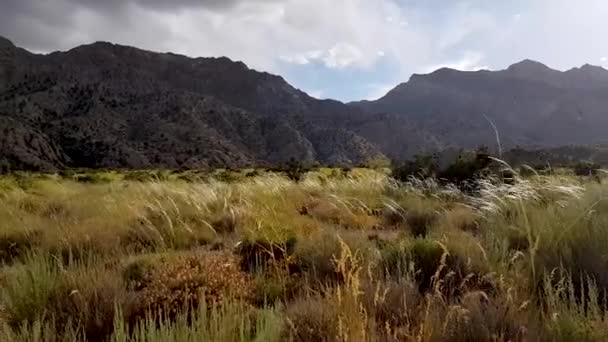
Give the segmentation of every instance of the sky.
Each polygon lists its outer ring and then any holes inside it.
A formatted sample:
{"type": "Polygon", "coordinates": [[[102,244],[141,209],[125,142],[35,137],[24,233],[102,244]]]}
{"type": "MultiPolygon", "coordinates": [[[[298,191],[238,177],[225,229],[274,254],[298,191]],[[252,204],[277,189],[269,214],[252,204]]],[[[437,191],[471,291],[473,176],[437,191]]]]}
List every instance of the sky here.
{"type": "Polygon", "coordinates": [[[608,0],[172,0],[0,0],[0,35],[31,51],[43,53],[69,49],[78,45],[98,41],[108,41],[156,51],[169,51],[194,57],[223,56],[242,61],[252,68],[281,75],[293,85],[318,98],[332,98],[344,101],[379,98],[399,83],[407,81],[413,73],[426,73],[442,67],[449,67],[461,70],[502,69],[524,59],[537,60],[553,68],[564,70],[586,64],[608,66],[608,0]]]}

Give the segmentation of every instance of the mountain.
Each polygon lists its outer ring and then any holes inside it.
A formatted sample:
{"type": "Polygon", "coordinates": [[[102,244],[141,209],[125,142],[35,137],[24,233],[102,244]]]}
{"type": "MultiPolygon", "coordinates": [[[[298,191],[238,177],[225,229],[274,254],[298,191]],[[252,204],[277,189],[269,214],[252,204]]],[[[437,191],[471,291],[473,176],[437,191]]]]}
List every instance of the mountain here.
{"type": "Polygon", "coordinates": [[[518,146],[537,149],[569,145],[606,144],[608,125],[608,70],[589,65],[562,72],[528,59],[500,71],[465,72],[445,68],[426,75],[413,75],[408,82],[399,85],[378,100],[346,104],[332,100],[318,100],[293,87],[279,76],[253,70],[242,63],[225,58],[192,58],[170,53],[159,53],[103,42],[99,42],[45,55],[31,53],[0,37],[0,168],[50,170],[65,167],[111,168],[186,167],[237,167],[281,164],[293,159],[303,162],[339,165],[363,163],[385,157],[404,159],[416,153],[496,145],[496,127],[504,150],[518,146]]]}
{"type": "MultiPolygon", "coordinates": [[[[531,148],[544,148],[565,145],[599,144],[608,142],[608,70],[599,67],[588,65],[563,72],[552,69],[538,62],[526,60],[499,71],[489,71],[485,70],[473,72],[460,71],[444,68],[427,75],[413,75],[407,83],[400,84],[378,100],[351,103],[351,106],[362,109],[370,114],[390,116],[395,120],[407,121],[426,134],[428,139],[436,142],[442,149],[454,147],[463,148],[474,148],[480,145],[496,146],[496,135],[492,125],[496,126],[503,149],[519,146],[531,148]]],[[[405,157],[403,147],[398,143],[382,145],[383,152],[392,157],[405,157]]]]}
{"type": "Polygon", "coordinates": [[[251,70],[245,64],[224,58],[191,58],[169,53],[158,53],[102,42],[81,46],[65,52],[38,55],[19,48],[6,39],[0,39],[0,163],[12,168],[45,170],[63,167],[115,167],[134,168],[157,167],[234,167],[283,163],[293,159],[308,163],[317,162],[325,164],[355,164],[383,156],[377,147],[351,129],[347,119],[366,118],[370,115],[336,101],[317,100],[291,86],[280,77],[251,70]]]}

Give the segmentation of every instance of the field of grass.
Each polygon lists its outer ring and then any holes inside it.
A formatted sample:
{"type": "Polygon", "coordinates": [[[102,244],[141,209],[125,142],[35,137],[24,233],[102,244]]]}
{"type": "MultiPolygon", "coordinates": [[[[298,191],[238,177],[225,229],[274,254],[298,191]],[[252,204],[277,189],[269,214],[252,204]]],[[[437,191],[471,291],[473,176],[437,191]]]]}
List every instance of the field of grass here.
{"type": "Polygon", "coordinates": [[[305,174],[297,183],[280,174],[262,171],[219,171],[213,174],[157,172],[106,172],[51,175],[21,174],[0,176],[0,341],[473,341],[608,341],[608,198],[608,187],[597,180],[566,175],[533,175],[508,184],[486,180],[474,195],[430,181],[394,182],[385,172],[364,169],[344,170],[323,169],[305,174]]]}

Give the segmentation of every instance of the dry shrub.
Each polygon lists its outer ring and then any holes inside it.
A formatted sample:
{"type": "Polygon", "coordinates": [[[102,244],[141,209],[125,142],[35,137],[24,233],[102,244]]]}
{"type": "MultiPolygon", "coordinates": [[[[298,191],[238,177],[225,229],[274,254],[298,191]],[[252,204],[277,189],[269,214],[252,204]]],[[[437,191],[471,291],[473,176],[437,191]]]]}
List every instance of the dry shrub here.
{"type": "Polygon", "coordinates": [[[380,336],[391,337],[398,340],[404,339],[412,329],[416,318],[420,314],[419,306],[422,299],[419,294],[416,284],[410,279],[404,277],[399,279],[385,279],[377,280],[369,279],[363,283],[363,287],[362,304],[365,310],[374,320],[376,326],[377,332],[380,336]]]}
{"type": "Polygon", "coordinates": [[[8,323],[12,331],[17,331],[24,327],[33,327],[37,325],[54,328],[45,332],[44,339],[49,341],[74,340],[78,340],[101,341],[112,332],[116,305],[125,304],[126,286],[118,273],[106,267],[96,266],[94,262],[75,264],[71,266],[64,265],[58,260],[47,255],[36,255],[29,258],[27,264],[14,266],[9,278],[2,280],[1,295],[8,323]]]}
{"type": "Polygon", "coordinates": [[[146,284],[146,280],[149,274],[153,271],[154,267],[153,261],[149,258],[141,257],[137,259],[132,261],[125,266],[123,272],[122,271],[123,278],[129,288],[137,291],[143,289],[146,284]]]}
{"type": "Polygon", "coordinates": [[[242,300],[248,300],[252,297],[253,285],[252,279],[239,268],[239,260],[230,254],[217,252],[202,252],[198,253],[175,256],[161,262],[150,271],[146,272],[139,282],[139,290],[134,293],[134,300],[138,308],[133,314],[137,317],[145,317],[145,310],[160,311],[166,311],[170,313],[176,313],[186,305],[191,305],[195,308],[202,300],[211,305],[219,305],[227,298],[242,300]]]}
{"type": "Polygon", "coordinates": [[[140,252],[141,251],[153,251],[166,248],[179,249],[188,249],[208,244],[213,241],[216,235],[212,227],[202,217],[188,216],[182,214],[170,213],[162,210],[156,211],[148,207],[146,215],[139,218],[132,224],[130,228],[121,238],[121,244],[128,250],[140,252]]]}
{"type": "Polygon", "coordinates": [[[426,206],[419,204],[408,210],[403,209],[397,204],[388,205],[382,210],[381,217],[383,226],[392,229],[402,229],[407,231],[416,237],[426,237],[439,218],[439,214],[435,210],[433,206],[426,206]]]}
{"type": "Polygon", "coordinates": [[[413,266],[409,249],[410,242],[408,240],[398,239],[390,241],[381,241],[378,245],[380,253],[380,259],[377,265],[377,276],[384,278],[400,278],[408,275],[413,266]]]}
{"type": "Polygon", "coordinates": [[[263,269],[271,264],[282,263],[289,267],[291,263],[296,244],[296,238],[292,237],[283,242],[273,242],[262,240],[251,241],[247,240],[238,242],[235,248],[235,253],[241,257],[240,265],[241,269],[250,272],[263,269]]]}
{"type": "Polygon", "coordinates": [[[423,210],[411,210],[406,213],[405,218],[405,222],[409,231],[413,236],[418,237],[423,237],[427,236],[433,225],[436,221],[438,217],[437,213],[433,211],[423,210]]]}
{"type": "Polygon", "coordinates": [[[544,275],[543,284],[543,304],[546,309],[545,332],[547,340],[558,341],[606,341],[608,337],[608,313],[606,299],[594,281],[589,277],[575,281],[567,271],[563,268],[544,275]]]}
{"type": "Polygon", "coordinates": [[[479,233],[479,225],[478,221],[479,217],[477,213],[471,208],[463,206],[458,206],[446,212],[441,219],[439,223],[442,227],[449,229],[454,229],[472,233],[479,233]]]}
{"type": "Polygon", "coordinates": [[[378,258],[375,246],[367,237],[359,232],[351,231],[333,231],[329,230],[320,232],[299,240],[294,253],[294,262],[302,271],[310,282],[311,286],[316,287],[320,285],[336,284],[343,281],[343,276],[336,269],[335,257],[341,254],[342,243],[361,255],[366,263],[370,265],[376,263],[378,258]]]}
{"type": "Polygon", "coordinates": [[[325,298],[318,296],[306,298],[298,298],[293,302],[288,304],[286,310],[287,327],[284,334],[284,338],[289,341],[297,342],[322,341],[339,341],[339,318],[336,304],[325,298]]]}
{"type": "Polygon", "coordinates": [[[0,235],[0,263],[12,263],[13,261],[22,259],[27,253],[40,244],[41,232],[39,231],[34,231],[22,230],[20,231],[4,233],[0,235]]]}
{"type": "Polygon", "coordinates": [[[255,286],[254,296],[253,300],[255,305],[261,307],[286,302],[293,299],[302,293],[305,288],[305,284],[302,277],[298,275],[291,274],[289,270],[277,264],[276,266],[263,272],[257,273],[254,278],[255,286]]]}
{"type": "Polygon", "coordinates": [[[479,341],[521,341],[536,340],[529,329],[534,323],[526,311],[526,302],[519,305],[506,298],[497,298],[491,297],[480,291],[467,292],[458,303],[446,303],[445,299],[437,296],[426,296],[426,308],[422,309],[427,313],[418,324],[422,327],[420,335],[429,341],[454,341],[458,342],[479,341]]]}
{"type": "Polygon", "coordinates": [[[300,240],[296,246],[294,254],[294,261],[308,276],[312,282],[322,284],[339,281],[340,277],[336,271],[333,259],[335,255],[339,254],[340,248],[339,241],[335,234],[328,232],[321,232],[304,239],[300,240]]]}
{"type": "Polygon", "coordinates": [[[91,239],[84,239],[80,241],[61,242],[59,246],[55,246],[51,247],[49,253],[54,257],[59,259],[64,264],[71,264],[85,260],[95,256],[99,256],[109,252],[109,249],[102,249],[98,243],[98,242],[91,239]]]}
{"type": "Polygon", "coordinates": [[[113,331],[113,327],[116,307],[125,305],[127,292],[125,283],[117,272],[100,270],[96,272],[82,275],[76,274],[65,277],[55,295],[51,298],[47,311],[54,322],[58,327],[72,326],[88,341],[104,341],[113,331]]]}
{"type": "Polygon", "coordinates": [[[448,297],[458,296],[467,289],[489,289],[493,288],[492,279],[487,273],[485,269],[475,267],[478,263],[473,263],[464,252],[456,248],[452,250],[440,242],[428,239],[416,239],[412,241],[398,240],[384,245],[380,251],[381,257],[377,267],[379,276],[396,279],[412,275],[421,294],[430,290],[439,291],[448,297]]]}
{"type": "Polygon", "coordinates": [[[328,199],[315,198],[307,202],[298,212],[302,215],[307,215],[317,220],[344,228],[349,229],[368,229],[380,225],[380,219],[374,215],[370,215],[369,210],[355,205],[350,205],[347,201],[338,198],[328,199]]]}
{"type": "MultiPolygon", "coordinates": [[[[457,261],[454,256],[450,255],[443,245],[435,241],[423,239],[424,240],[415,240],[413,244],[409,247],[410,259],[415,268],[415,277],[416,281],[419,285],[419,289],[422,293],[428,290],[439,281],[444,279],[451,283],[455,282],[453,278],[457,273],[461,274],[460,270],[453,270],[454,266],[457,266],[457,261]]],[[[450,285],[445,284],[446,288],[450,285]]]]}
{"type": "Polygon", "coordinates": [[[220,234],[224,234],[233,233],[236,231],[238,224],[238,218],[236,213],[231,210],[231,211],[223,213],[213,220],[211,224],[216,233],[220,234]]]}

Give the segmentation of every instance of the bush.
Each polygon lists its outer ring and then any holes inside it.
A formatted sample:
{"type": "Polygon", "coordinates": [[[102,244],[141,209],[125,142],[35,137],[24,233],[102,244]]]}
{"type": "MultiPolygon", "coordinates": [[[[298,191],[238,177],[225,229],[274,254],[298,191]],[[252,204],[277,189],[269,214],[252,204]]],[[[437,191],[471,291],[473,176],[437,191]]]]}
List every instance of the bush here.
{"type": "Polygon", "coordinates": [[[214,305],[218,305],[229,299],[251,300],[253,296],[254,285],[250,277],[239,269],[237,258],[226,253],[216,252],[207,252],[205,253],[192,253],[167,257],[165,260],[159,260],[152,269],[144,269],[138,288],[134,295],[134,309],[131,315],[135,318],[144,318],[148,310],[155,312],[168,312],[176,315],[182,308],[189,305],[195,308],[203,302],[210,307],[214,305]]]}
{"type": "Polygon", "coordinates": [[[410,210],[405,215],[405,220],[408,229],[411,234],[415,237],[426,237],[433,225],[437,220],[438,216],[439,215],[435,212],[427,210],[410,210]]]}
{"type": "Polygon", "coordinates": [[[403,182],[408,181],[411,177],[420,178],[428,178],[435,177],[439,169],[438,159],[437,155],[415,155],[414,159],[400,164],[393,162],[393,165],[398,165],[392,169],[392,177],[397,180],[403,182]]]}
{"type": "Polygon", "coordinates": [[[107,175],[108,174],[100,173],[92,173],[88,174],[83,174],[74,176],[73,179],[78,182],[83,183],[89,183],[93,184],[108,183],[112,181],[112,178],[107,175]]]}
{"type": "Polygon", "coordinates": [[[0,235],[0,263],[10,263],[16,260],[22,259],[35,247],[39,245],[41,236],[42,235],[40,231],[31,232],[23,230],[21,231],[10,233],[5,233],[0,235]]]}
{"type": "Polygon", "coordinates": [[[484,149],[480,149],[473,153],[464,152],[460,154],[456,160],[445,169],[438,173],[438,178],[445,182],[455,184],[461,187],[467,187],[474,186],[475,181],[487,171],[492,161],[488,152],[484,149]]]}
{"type": "Polygon", "coordinates": [[[577,163],[574,167],[574,171],[575,175],[580,176],[595,176],[597,175],[600,168],[600,165],[596,163],[589,161],[582,161],[577,163]]]}
{"type": "Polygon", "coordinates": [[[445,168],[441,168],[437,155],[416,155],[413,160],[404,163],[392,169],[392,177],[399,181],[407,181],[412,177],[424,179],[427,178],[437,178],[444,183],[450,183],[455,184],[462,188],[467,188],[473,186],[478,178],[488,172],[488,168],[491,164],[492,160],[486,148],[480,148],[473,152],[467,151],[461,152],[455,160],[445,168]]]}
{"type": "Polygon", "coordinates": [[[320,297],[314,297],[312,298],[303,298],[289,304],[286,310],[287,322],[287,328],[284,336],[286,340],[297,342],[320,341],[338,341],[338,314],[336,306],[330,300],[320,297]]]}
{"type": "Polygon", "coordinates": [[[305,166],[299,161],[292,158],[284,167],[284,171],[287,177],[294,182],[298,182],[302,180],[306,173],[310,172],[310,168],[305,166]]]}
{"type": "Polygon", "coordinates": [[[235,247],[235,253],[241,257],[240,265],[241,269],[246,271],[253,272],[268,266],[269,263],[284,262],[282,261],[288,262],[288,258],[294,253],[297,239],[291,238],[282,243],[275,243],[263,240],[251,241],[247,240],[239,242],[235,247]]]}

